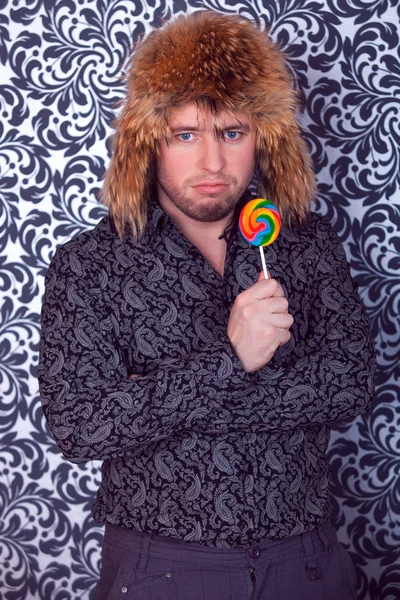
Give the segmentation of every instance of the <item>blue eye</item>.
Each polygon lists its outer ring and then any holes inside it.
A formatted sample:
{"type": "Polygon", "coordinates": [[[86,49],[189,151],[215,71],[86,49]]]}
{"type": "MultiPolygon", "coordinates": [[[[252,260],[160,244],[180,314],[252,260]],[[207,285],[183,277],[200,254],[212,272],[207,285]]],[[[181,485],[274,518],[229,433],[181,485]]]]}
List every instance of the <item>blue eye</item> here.
{"type": "Polygon", "coordinates": [[[178,137],[179,138],[183,141],[189,141],[193,138],[190,137],[194,135],[191,133],[181,133],[183,134],[179,134],[178,137]]]}
{"type": "Polygon", "coordinates": [[[235,131],[226,131],[225,133],[226,137],[230,140],[235,140],[239,138],[241,134],[239,132],[235,131]]]}

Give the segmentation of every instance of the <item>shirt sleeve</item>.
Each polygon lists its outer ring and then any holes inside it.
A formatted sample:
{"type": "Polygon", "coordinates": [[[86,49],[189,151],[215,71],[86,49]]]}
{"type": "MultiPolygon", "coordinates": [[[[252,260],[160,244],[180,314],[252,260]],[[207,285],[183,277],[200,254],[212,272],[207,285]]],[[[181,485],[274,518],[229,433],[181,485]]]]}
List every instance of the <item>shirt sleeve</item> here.
{"type": "Polygon", "coordinates": [[[48,270],[41,320],[42,330],[39,367],[39,383],[43,409],[54,437],[65,457],[74,462],[115,457],[143,445],[189,431],[215,435],[243,431],[275,431],[332,423],[368,411],[373,398],[374,354],[367,317],[357,294],[342,247],[332,230],[323,254],[315,261],[313,276],[313,298],[310,310],[309,329],[301,352],[292,351],[290,361],[274,360],[254,374],[246,374],[227,337],[211,344],[203,351],[198,351],[181,360],[167,360],[155,371],[129,380],[122,350],[118,343],[118,321],[107,310],[102,297],[74,257],[61,249],[56,254],[48,270]]]}
{"type": "Polygon", "coordinates": [[[352,418],[369,410],[374,398],[375,351],[370,332],[369,319],[358,295],[357,286],[351,276],[345,253],[338,237],[329,224],[323,221],[318,234],[323,241],[315,255],[313,267],[309,272],[311,293],[308,330],[301,348],[295,348],[282,360],[277,356],[256,373],[250,376],[251,382],[244,393],[242,384],[236,388],[225,405],[226,413],[218,427],[218,431],[275,431],[330,424],[352,418]]]}
{"type": "Polygon", "coordinates": [[[196,422],[206,430],[215,429],[215,411],[219,406],[219,393],[226,394],[233,381],[239,384],[248,378],[238,358],[232,353],[227,340],[217,341],[202,352],[197,352],[183,360],[165,361],[155,372],[129,379],[122,349],[118,343],[118,323],[113,314],[109,314],[101,296],[90,282],[90,277],[74,254],[66,252],[62,246],[56,253],[47,272],[41,317],[41,336],[38,375],[42,406],[54,438],[65,457],[74,463],[122,455],[136,446],[148,444],[173,435],[180,431],[192,430],[196,422]]]}

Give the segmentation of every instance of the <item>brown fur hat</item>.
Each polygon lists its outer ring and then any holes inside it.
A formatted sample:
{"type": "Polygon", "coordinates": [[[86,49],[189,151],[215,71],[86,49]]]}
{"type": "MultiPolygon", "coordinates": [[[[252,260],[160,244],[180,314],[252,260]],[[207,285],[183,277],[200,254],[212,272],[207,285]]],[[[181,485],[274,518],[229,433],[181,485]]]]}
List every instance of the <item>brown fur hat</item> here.
{"type": "Polygon", "coordinates": [[[180,16],[163,27],[150,33],[134,52],[127,83],[128,89],[127,100],[117,121],[113,156],[105,178],[103,198],[121,236],[128,221],[131,225],[135,236],[141,234],[146,226],[148,199],[154,176],[154,160],[160,140],[169,139],[168,118],[171,108],[191,102],[204,104],[217,116],[219,111],[243,112],[248,114],[256,131],[256,142],[259,194],[277,205],[286,223],[301,220],[307,212],[315,192],[315,181],[308,152],[296,121],[297,97],[281,52],[267,35],[248,20],[236,15],[228,15],[211,12],[199,12],[186,16],[180,16]]]}

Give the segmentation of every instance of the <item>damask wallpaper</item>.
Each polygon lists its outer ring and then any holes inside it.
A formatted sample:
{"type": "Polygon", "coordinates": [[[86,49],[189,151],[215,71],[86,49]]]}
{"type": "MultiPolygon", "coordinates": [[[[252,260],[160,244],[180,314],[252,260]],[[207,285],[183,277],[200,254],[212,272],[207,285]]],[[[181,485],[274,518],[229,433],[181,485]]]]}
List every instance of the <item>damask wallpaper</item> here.
{"type": "Polygon", "coordinates": [[[285,50],[305,104],[301,118],[312,151],[320,191],[315,209],[328,216],[342,239],[369,315],[378,353],[377,401],[371,415],[337,427],[332,434],[330,454],[333,476],[334,517],[340,539],[350,551],[357,568],[359,599],[388,600],[400,599],[400,334],[400,234],[400,8],[397,0],[182,0],[0,0],[0,447],[0,597],[9,600],[89,600],[98,575],[102,532],[88,514],[99,480],[99,463],[72,465],[62,458],[49,433],[41,412],[36,375],[38,357],[39,317],[44,275],[56,246],[94,225],[106,212],[96,200],[108,159],[112,119],[125,90],[121,75],[133,42],[171,15],[202,8],[244,15],[270,28],[271,35],[285,50]]]}

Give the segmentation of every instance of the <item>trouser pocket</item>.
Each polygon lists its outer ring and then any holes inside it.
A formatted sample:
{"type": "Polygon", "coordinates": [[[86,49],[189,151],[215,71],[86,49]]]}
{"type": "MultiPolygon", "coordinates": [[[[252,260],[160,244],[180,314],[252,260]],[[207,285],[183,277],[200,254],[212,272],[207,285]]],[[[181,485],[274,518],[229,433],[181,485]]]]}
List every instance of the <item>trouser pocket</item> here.
{"type": "Polygon", "coordinates": [[[170,565],[161,562],[157,565],[157,561],[149,561],[145,569],[139,569],[140,559],[140,555],[127,553],[122,561],[110,593],[106,600],[176,600],[177,598],[174,573],[170,565]]]}

